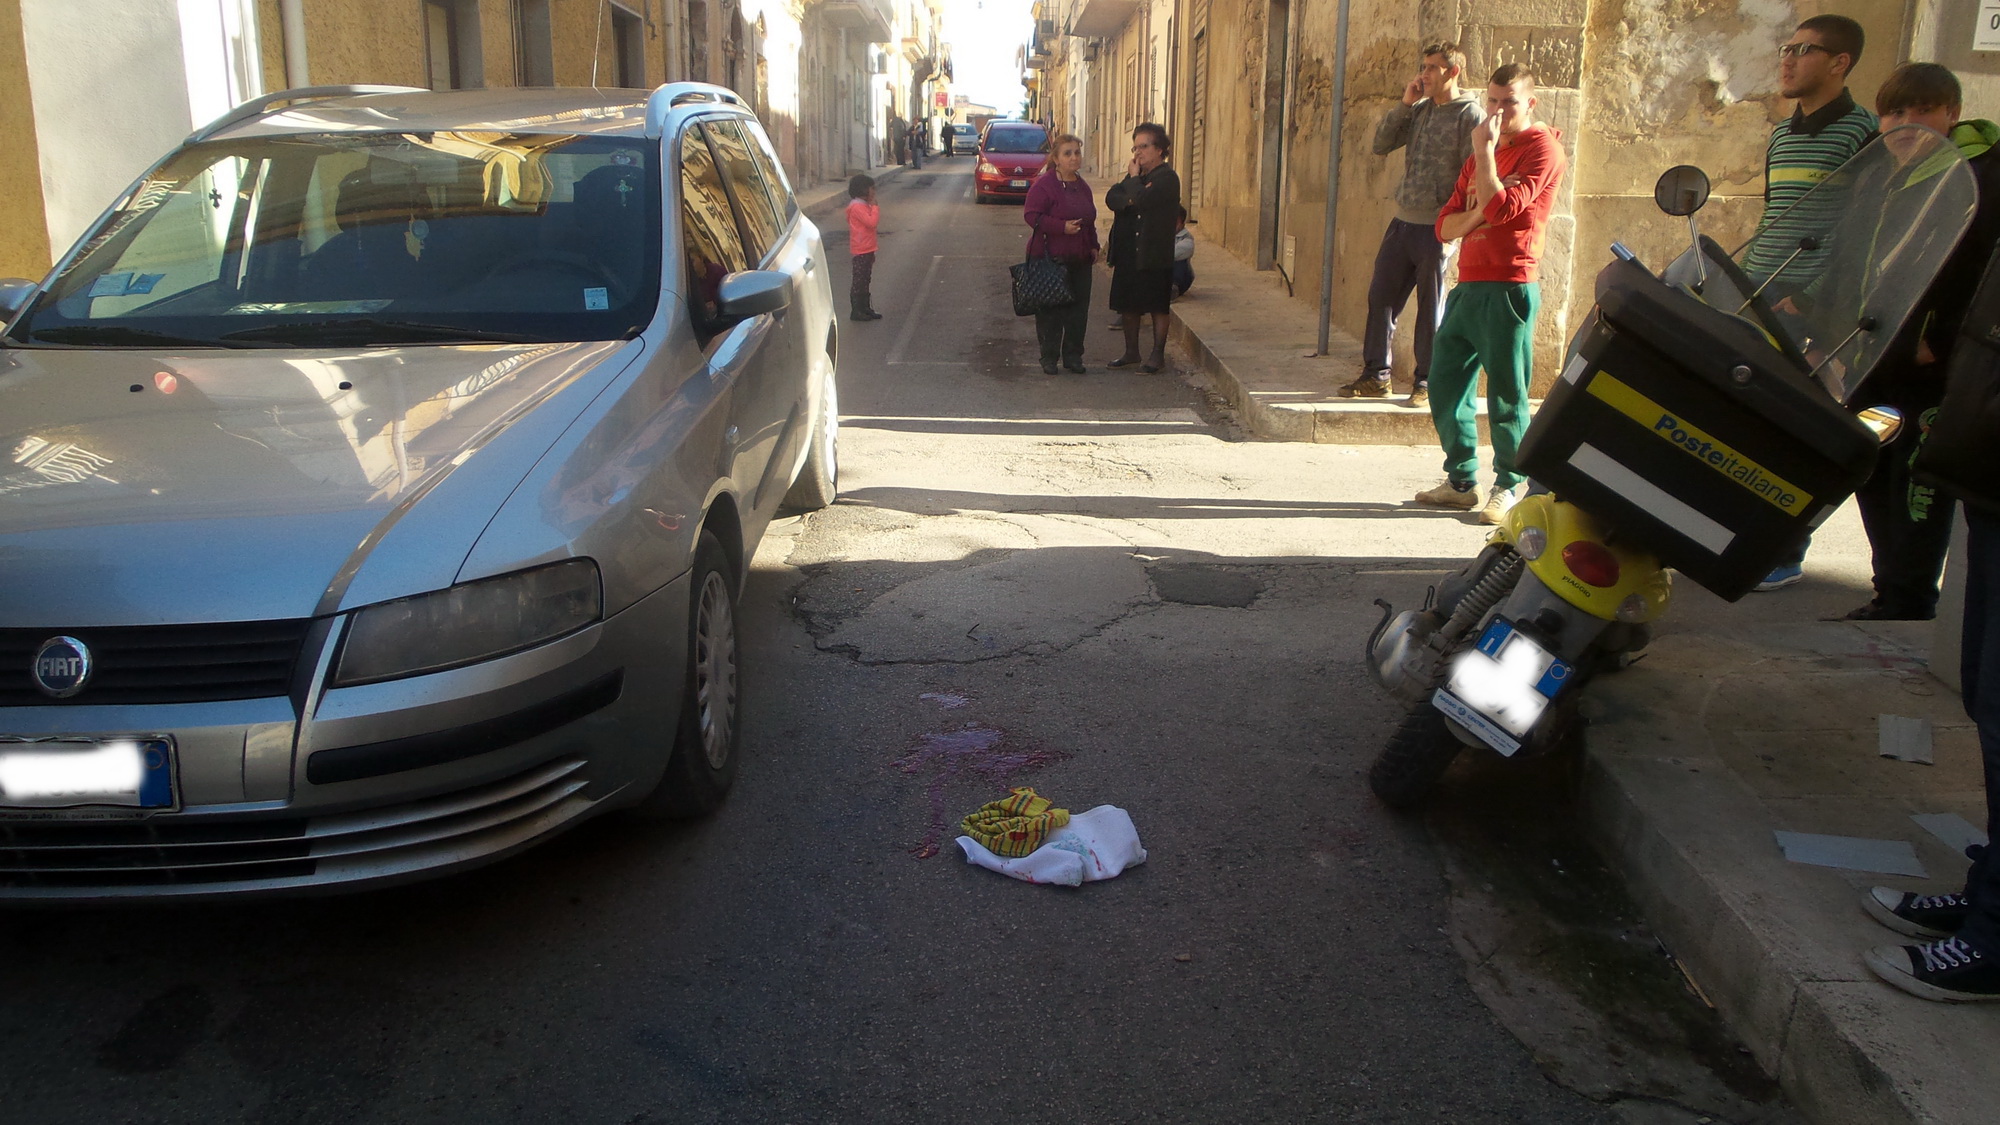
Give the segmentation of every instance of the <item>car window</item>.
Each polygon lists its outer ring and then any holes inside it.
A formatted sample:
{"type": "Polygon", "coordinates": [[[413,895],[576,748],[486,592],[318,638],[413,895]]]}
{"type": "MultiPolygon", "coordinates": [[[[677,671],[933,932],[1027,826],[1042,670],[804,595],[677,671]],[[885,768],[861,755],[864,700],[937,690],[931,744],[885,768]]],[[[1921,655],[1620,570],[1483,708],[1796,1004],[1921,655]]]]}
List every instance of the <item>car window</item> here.
{"type": "Polygon", "coordinates": [[[729,120],[711,120],[703,123],[718,160],[718,166],[735,199],[745,224],[746,250],[752,260],[760,262],[769,254],[782,236],[783,224],[751,154],[751,146],[744,136],[738,122],[729,120]]]}
{"type": "Polygon", "coordinates": [[[799,209],[781,165],[774,159],[768,137],[759,124],[744,120],[742,126],[750,142],[751,153],[776,206],[781,223],[788,225],[791,219],[798,214],[799,209]]]}
{"type": "Polygon", "coordinates": [[[989,130],[984,147],[988,152],[1017,154],[1038,153],[1043,151],[1046,141],[1046,131],[1038,127],[1015,127],[1011,128],[996,128],[989,130]]]}
{"type": "Polygon", "coordinates": [[[658,157],[644,142],[611,137],[440,131],[426,134],[305,134],[214,141],[177,151],[86,239],[71,263],[13,329],[13,340],[31,343],[138,343],[160,337],[206,346],[448,342],[497,339],[615,339],[651,319],[659,294],[658,157]]]}
{"type": "Polygon", "coordinates": [[[730,273],[749,269],[743,242],[721,173],[698,124],[687,129],[681,141],[682,232],[687,274],[686,290],[694,325],[705,343],[719,325],[718,304],[721,281],[730,273]]]}
{"type": "Polygon", "coordinates": [[[96,281],[86,298],[98,316],[123,316],[164,298],[218,281],[225,263],[229,230],[242,220],[237,213],[239,192],[253,187],[261,166],[253,171],[250,161],[230,156],[214,163],[179,184],[151,184],[124,210],[124,221],[107,228],[86,251],[104,246],[130,229],[133,234],[110,259],[105,275],[96,281]]]}

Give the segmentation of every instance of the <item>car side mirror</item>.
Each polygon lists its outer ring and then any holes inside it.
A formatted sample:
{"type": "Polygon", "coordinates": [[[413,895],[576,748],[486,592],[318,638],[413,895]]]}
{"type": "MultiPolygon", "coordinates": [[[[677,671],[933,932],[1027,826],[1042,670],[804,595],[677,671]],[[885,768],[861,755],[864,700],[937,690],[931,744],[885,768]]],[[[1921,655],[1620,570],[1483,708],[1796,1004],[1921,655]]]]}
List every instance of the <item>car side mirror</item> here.
{"type": "Polygon", "coordinates": [[[793,300],[791,276],[779,271],[749,270],[728,274],[720,283],[717,301],[717,312],[721,317],[738,320],[787,309],[793,300]]]}
{"type": "Polygon", "coordinates": [[[1702,208],[1709,199],[1711,188],[1710,180],[1700,168],[1690,165],[1680,165],[1667,169],[1656,182],[1655,202],[1665,214],[1677,217],[1691,216],[1702,208]]]}
{"type": "Polygon", "coordinates": [[[0,322],[11,321],[29,302],[39,289],[39,284],[34,281],[18,278],[0,279],[0,322]]]}

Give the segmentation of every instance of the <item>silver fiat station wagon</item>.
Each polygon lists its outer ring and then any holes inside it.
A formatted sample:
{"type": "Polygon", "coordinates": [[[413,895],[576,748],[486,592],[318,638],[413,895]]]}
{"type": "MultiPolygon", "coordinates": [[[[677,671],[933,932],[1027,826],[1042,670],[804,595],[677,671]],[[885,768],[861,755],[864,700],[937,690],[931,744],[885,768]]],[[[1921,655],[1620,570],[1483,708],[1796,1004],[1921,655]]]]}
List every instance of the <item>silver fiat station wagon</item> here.
{"type": "Polygon", "coordinates": [[[491,861],[607,809],[697,816],[721,802],[738,764],[739,697],[735,610],[750,555],[775,512],[827,506],[836,491],[835,325],[820,234],[801,213],[756,116],[722,87],[680,83],[653,90],[314,88],[261,97],[197,132],[136,182],[41,282],[0,282],[0,850],[0,900],[96,900],[297,891],[398,881],[491,861]]]}

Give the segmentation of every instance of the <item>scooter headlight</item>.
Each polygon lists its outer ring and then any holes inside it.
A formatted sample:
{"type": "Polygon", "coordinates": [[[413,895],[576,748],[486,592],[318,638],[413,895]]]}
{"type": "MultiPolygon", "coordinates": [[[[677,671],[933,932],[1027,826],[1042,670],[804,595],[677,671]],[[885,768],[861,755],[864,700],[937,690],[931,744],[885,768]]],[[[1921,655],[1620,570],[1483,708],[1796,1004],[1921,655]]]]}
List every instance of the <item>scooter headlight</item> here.
{"type": "Polygon", "coordinates": [[[1632,594],[1622,600],[1616,614],[1617,620],[1626,623],[1639,623],[1646,620],[1650,607],[1648,600],[1641,594],[1632,594]]]}
{"type": "Polygon", "coordinates": [[[1516,550],[1525,560],[1534,561],[1541,557],[1547,546],[1547,533],[1542,527],[1530,526],[1520,530],[1516,539],[1516,550]]]}

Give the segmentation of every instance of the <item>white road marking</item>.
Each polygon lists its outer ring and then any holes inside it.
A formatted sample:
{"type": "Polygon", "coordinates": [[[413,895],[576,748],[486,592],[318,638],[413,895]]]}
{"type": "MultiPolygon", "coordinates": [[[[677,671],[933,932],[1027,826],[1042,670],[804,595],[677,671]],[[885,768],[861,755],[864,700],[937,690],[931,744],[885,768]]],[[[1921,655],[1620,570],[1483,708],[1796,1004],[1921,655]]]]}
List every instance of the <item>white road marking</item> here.
{"type": "Polygon", "coordinates": [[[938,276],[941,265],[947,260],[970,261],[1015,261],[1014,256],[980,255],[934,255],[907,314],[908,318],[893,344],[890,352],[884,362],[886,366],[919,365],[952,366],[970,366],[968,361],[932,360],[907,360],[903,357],[919,326],[925,323],[923,313],[924,303],[939,283],[938,276]]]}
{"type": "Polygon", "coordinates": [[[902,363],[902,357],[919,324],[924,323],[921,313],[926,299],[932,288],[945,256],[934,255],[915,299],[908,310],[906,323],[896,339],[886,360],[886,365],[898,365],[902,363]]]}

